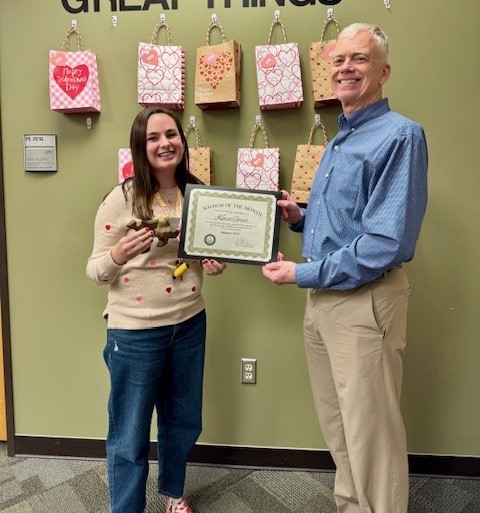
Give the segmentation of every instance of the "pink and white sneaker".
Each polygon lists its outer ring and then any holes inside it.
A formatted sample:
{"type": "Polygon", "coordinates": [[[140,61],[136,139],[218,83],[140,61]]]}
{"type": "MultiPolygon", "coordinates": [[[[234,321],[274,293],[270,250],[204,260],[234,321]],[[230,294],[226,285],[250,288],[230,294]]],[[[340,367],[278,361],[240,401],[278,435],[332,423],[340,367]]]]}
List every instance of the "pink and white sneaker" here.
{"type": "Polygon", "coordinates": [[[184,497],[178,499],[174,499],[168,496],[166,507],[166,513],[193,513],[193,510],[189,506],[184,497]]]}

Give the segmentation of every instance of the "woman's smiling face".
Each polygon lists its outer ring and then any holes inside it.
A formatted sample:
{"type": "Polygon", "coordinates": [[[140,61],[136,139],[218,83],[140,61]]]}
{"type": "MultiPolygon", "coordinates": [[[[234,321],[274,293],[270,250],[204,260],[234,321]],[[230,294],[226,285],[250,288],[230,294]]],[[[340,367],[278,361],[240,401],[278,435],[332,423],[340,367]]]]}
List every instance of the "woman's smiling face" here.
{"type": "Polygon", "coordinates": [[[167,114],[161,113],[157,113],[151,115],[147,122],[146,137],[146,151],[149,163],[154,172],[174,171],[183,158],[184,148],[183,142],[174,119],[167,114]]]}

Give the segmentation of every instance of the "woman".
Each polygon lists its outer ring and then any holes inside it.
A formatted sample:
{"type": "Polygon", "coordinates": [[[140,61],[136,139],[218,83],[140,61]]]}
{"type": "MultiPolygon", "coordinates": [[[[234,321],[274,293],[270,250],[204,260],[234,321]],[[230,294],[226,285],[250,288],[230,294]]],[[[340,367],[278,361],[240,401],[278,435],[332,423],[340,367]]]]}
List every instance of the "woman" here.
{"type": "Polygon", "coordinates": [[[134,176],[112,190],[99,208],[95,222],[94,248],[87,265],[87,274],[96,284],[109,284],[108,302],[103,316],[107,319],[107,340],[104,356],[110,374],[111,388],[108,407],[109,427],[107,442],[107,459],[111,513],[143,513],[146,503],[146,484],[148,472],[149,437],[153,408],[157,410],[158,442],[158,490],[167,497],[166,513],[193,513],[183,496],[187,456],[201,432],[201,407],[206,326],[205,307],[201,292],[203,273],[220,274],[226,266],[214,260],[190,261],[188,267],[178,260],[178,226],[186,183],[200,183],[188,169],[188,147],[180,122],[167,111],[154,107],[145,109],[136,116],[131,129],[130,144],[133,160],[134,176]],[[179,266],[186,271],[182,274],[178,272],[179,266]],[[162,238],[157,237],[161,226],[162,238]]]}

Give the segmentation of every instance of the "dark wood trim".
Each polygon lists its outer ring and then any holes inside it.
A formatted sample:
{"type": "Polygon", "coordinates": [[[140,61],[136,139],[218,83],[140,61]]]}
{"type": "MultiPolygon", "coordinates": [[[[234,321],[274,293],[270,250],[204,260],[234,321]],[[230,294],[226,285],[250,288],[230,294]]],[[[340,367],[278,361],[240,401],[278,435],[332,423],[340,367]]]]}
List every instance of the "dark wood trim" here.
{"type": "Polygon", "coordinates": [[[234,466],[254,468],[295,469],[312,470],[333,471],[335,468],[333,461],[328,451],[320,451],[297,449],[284,449],[249,447],[215,446],[217,445],[196,445],[189,455],[189,463],[217,465],[220,466],[234,466]]]}
{"type": "Polygon", "coordinates": [[[14,455],[13,437],[15,432],[14,423],[13,396],[13,387],[11,357],[11,340],[10,321],[9,298],[8,279],[7,260],[6,237],[5,208],[4,178],[3,163],[1,112],[1,104],[0,107],[0,305],[2,316],[2,331],[3,351],[5,387],[6,418],[7,436],[7,455],[14,455]]]}
{"type": "MultiPolygon", "coordinates": [[[[207,445],[196,445],[189,455],[189,463],[193,464],[232,467],[297,470],[331,472],[335,470],[333,461],[328,451],[319,450],[284,449],[207,445]]],[[[105,459],[105,440],[15,436],[15,455],[59,457],[69,457],[105,459]]],[[[410,475],[437,477],[448,477],[480,479],[480,457],[417,455],[409,455],[410,475]]],[[[150,459],[156,460],[156,443],[151,442],[150,459]]]]}

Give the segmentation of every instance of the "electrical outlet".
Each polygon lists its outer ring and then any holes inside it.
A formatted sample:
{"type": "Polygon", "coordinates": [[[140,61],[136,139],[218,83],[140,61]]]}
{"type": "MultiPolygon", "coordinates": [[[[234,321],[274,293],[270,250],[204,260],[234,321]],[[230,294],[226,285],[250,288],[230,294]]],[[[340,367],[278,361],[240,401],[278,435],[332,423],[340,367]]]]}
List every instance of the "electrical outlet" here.
{"type": "Polygon", "coordinates": [[[256,384],[257,376],[257,360],[249,358],[241,358],[241,384],[256,384]]]}

